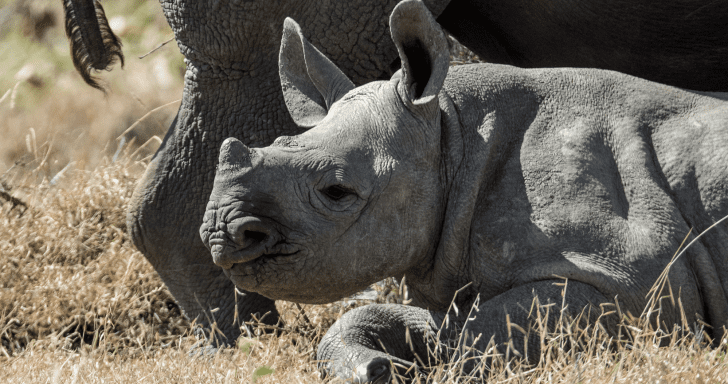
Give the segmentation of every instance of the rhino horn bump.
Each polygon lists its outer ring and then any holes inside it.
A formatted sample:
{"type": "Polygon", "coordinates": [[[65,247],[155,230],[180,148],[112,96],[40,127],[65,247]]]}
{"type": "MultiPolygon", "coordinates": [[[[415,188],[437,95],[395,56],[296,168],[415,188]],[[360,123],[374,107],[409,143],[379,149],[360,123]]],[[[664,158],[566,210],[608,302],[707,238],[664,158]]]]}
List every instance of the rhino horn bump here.
{"type": "Polygon", "coordinates": [[[219,157],[219,171],[232,171],[237,170],[251,166],[250,152],[249,148],[236,138],[228,138],[221,145],[219,157]]]}

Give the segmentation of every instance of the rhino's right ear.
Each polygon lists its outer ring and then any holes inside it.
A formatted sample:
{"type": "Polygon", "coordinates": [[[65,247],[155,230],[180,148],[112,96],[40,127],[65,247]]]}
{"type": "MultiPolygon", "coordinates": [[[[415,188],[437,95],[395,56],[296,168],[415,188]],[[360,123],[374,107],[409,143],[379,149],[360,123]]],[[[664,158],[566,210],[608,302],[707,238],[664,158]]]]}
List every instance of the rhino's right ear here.
{"type": "Polygon", "coordinates": [[[296,124],[301,127],[308,128],[313,127],[325,117],[332,105],[355,86],[342,71],[319,51],[304,37],[298,24],[292,18],[286,18],[284,22],[283,34],[279,57],[279,71],[284,99],[290,114],[296,124]]]}
{"type": "Polygon", "coordinates": [[[443,85],[449,66],[449,46],[446,36],[426,6],[420,0],[403,0],[394,9],[390,17],[390,26],[392,38],[397,48],[402,65],[401,94],[415,105],[422,105],[437,99],[436,97],[443,85]]]}

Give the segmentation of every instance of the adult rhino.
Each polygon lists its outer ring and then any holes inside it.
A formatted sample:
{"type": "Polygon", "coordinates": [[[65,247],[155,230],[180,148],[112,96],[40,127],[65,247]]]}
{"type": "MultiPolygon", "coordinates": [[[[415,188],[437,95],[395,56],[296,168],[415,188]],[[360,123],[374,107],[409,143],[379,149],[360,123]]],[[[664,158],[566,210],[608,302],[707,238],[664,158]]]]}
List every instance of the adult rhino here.
{"type": "MultiPolygon", "coordinates": [[[[296,126],[287,112],[279,83],[277,64],[282,22],[287,15],[301,22],[309,38],[356,84],[389,77],[398,64],[396,49],[387,36],[387,18],[398,0],[304,1],[250,1],[228,0],[206,1],[166,0],[160,1],[187,65],[183,99],[177,116],[139,185],[129,206],[128,227],[135,244],[154,267],[188,316],[204,321],[214,317],[230,341],[239,334],[233,323],[236,302],[232,284],[212,262],[197,233],[211,189],[220,145],[225,137],[235,137],[252,146],[269,145],[277,136],[301,133],[307,126],[296,126]],[[203,315],[203,310],[219,308],[215,314],[203,315]]],[[[725,0],[707,3],[695,0],[637,1],[587,0],[575,5],[570,2],[455,0],[427,0],[425,5],[456,38],[490,61],[527,66],[589,66],[611,68],[668,83],[696,89],[728,89],[728,72],[723,71],[728,55],[724,21],[728,12],[725,0]]],[[[118,43],[106,21],[101,5],[95,0],[64,0],[67,32],[71,38],[74,61],[86,80],[94,84],[89,70],[107,68],[115,58],[122,58],[118,43]]],[[[252,312],[271,312],[266,321],[275,322],[278,316],[273,301],[253,293],[236,299],[243,320],[252,312]]]]}
{"type": "MultiPolygon", "coordinates": [[[[373,82],[356,88],[346,75],[307,41],[296,22],[286,18],[280,52],[280,76],[286,104],[294,121],[311,129],[299,135],[279,138],[269,147],[251,149],[232,137],[221,145],[218,169],[200,233],[214,260],[238,287],[271,298],[318,304],[340,299],[386,277],[406,277],[413,305],[371,305],[350,311],[330,329],[319,347],[317,359],[338,376],[370,381],[386,378],[390,360],[410,366],[414,355],[427,356],[424,334],[436,332],[453,297],[458,308],[467,308],[479,298],[479,313],[465,327],[475,335],[483,334],[476,346],[482,350],[492,338],[500,346],[508,341],[506,313],[512,323],[527,329],[532,299],[537,296],[541,303],[562,303],[563,278],[569,279],[564,312],[576,317],[585,306],[611,302],[618,296],[622,311],[638,315],[646,305],[646,295],[691,229],[702,231],[728,213],[728,94],[711,94],[682,90],[611,71],[592,69],[521,69],[509,66],[482,64],[449,68],[447,38],[421,2],[405,0],[394,9],[390,19],[391,34],[404,68],[388,81],[373,82]],[[408,331],[414,346],[405,342],[408,331]]],[[[678,293],[687,324],[703,319],[718,340],[728,321],[728,227],[721,225],[705,235],[673,264],[668,274],[673,293],[678,293]]],[[[665,304],[660,315],[663,324],[683,324],[679,308],[665,304]]],[[[528,350],[531,359],[538,356],[539,340],[530,338],[528,350]]],[[[510,342],[523,353],[524,340],[518,336],[510,342]]],[[[453,319],[453,330],[465,325],[453,319]]]]}

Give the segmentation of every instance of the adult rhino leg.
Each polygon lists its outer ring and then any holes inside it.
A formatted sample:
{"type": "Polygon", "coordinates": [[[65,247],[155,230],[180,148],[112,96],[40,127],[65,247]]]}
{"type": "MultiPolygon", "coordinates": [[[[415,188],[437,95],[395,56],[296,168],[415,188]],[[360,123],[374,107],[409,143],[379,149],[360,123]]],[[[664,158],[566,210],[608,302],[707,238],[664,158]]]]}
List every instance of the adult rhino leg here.
{"type": "MultiPolygon", "coordinates": [[[[479,305],[476,311],[469,312],[462,307],[457,315],[450,311],[449,321],[443,321],[446,314],[402,305],[372,305],[355,309],[346,314],[332,326],[320,343],[317,355],[321,368],[341,379],[352,379],[356,382],[389,382],[392,368],[401,374],[420,361],[428,365],[432,358],[448,361],[464,361],[464,373],[475,373],[481,360],[480,356],[492,341],[502,355],[508,347],[518,352],[509,356],[521,355],[528,358],[529,362],[536,363],[540,356],[540,340],[538,332],[530,331],[526,337],[515,329],[531,330],[538,317],[532,306],[537,297],[541,305],[556,304],[541,319],[548,319],[547,326],[550,331],[555,327],[560,316],[567,315],[573,318],[580,317],[591,322],[597,321],[599,304],[608,302],[607,298],[590,285],[568,281],[564,299],[561,295],[565,288],[563,280],[550,280],[526,284],[510,290],[479,305]],[[519,326],[508,330],[506,314],[511,324],[519,326]],[[565,306],[562,313],[560,305],[563,301],[565,306]]],[[[609,330],[613,324],[605,324],[609,330]]]]}
{"type": "MultiPolygon", "coordinates": [[[[185,124],[184,102],[163,142],[134,191],[127,214],[127,226],[134,244],[152,265],[188,318],[194,320],[209,332],[212,321],[225,337],[212,339],[212,343],[232,344],[240,334],[240,325],[254,317],[268,324],[276,324],[279,318],[274,301],[252,292],[242,292],[236,296],[235,286],[224,274],[222,269],[215,265],[209,252],[200,239],[197,229],[202,221],[206,201],[213,183],[205,181],[206,169],[214,169],[214,165],[203,165],[203,159],[199,158],[181,162],[175,146],[169,145],[179,140],[179,124],[185,124]]],[[[211,179],[215,172],[210,172],[211,179]]]]}

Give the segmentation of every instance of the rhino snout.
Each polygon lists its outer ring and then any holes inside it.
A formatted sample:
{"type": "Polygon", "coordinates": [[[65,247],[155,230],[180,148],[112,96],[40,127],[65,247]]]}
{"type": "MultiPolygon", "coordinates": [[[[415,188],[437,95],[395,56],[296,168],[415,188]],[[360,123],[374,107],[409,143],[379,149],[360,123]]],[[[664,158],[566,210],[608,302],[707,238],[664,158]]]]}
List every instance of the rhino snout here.
{"type": "Polygon", "coordinates": [[[228,223],[217,223],[216,233],[210,236],[208,244],[215,264],[225,269],[230,269],[235,264],[248,262],[264,255],[278,242],[278,232],[269,224],[259,218],[248,216],[246,217],[238,218],[228,223]]]}

